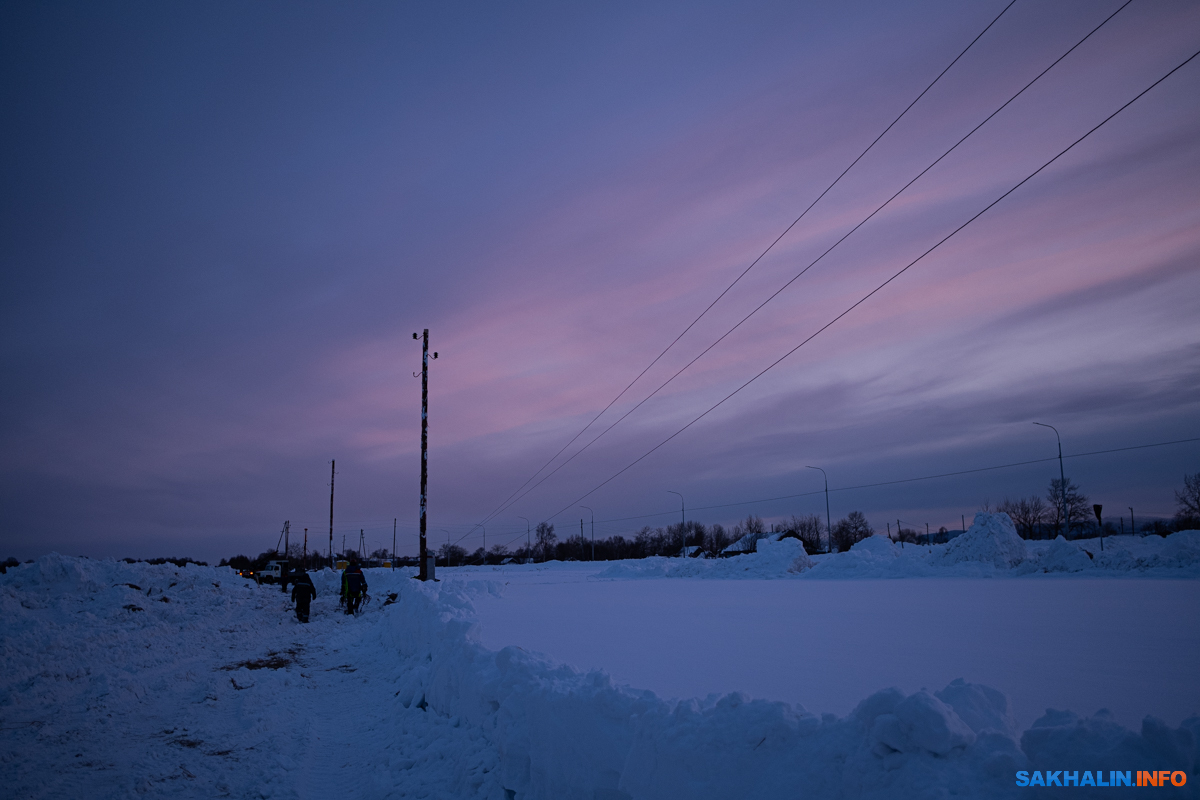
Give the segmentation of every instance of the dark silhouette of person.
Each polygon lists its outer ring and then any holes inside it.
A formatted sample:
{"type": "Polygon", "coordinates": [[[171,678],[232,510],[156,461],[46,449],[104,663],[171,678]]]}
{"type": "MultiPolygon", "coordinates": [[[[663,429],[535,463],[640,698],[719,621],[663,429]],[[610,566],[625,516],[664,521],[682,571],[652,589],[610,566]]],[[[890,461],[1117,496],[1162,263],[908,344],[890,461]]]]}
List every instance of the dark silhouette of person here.
{"type": "Polygon", "coordinates": [[[310,604],[317,594],[315,587],[310,577],[302,567],[294,576],[291,597],[296,604],[296,611],[297,619],[302,623],[309,623],[310,604]]]}
{"type": "Polygon", "coordinates": [[[343,572],[341,586],[341,599],[345,606],[345,614],[353,614],[357,612],[367,591],[367,582],[358,561],[354,559],[343,572]]]}

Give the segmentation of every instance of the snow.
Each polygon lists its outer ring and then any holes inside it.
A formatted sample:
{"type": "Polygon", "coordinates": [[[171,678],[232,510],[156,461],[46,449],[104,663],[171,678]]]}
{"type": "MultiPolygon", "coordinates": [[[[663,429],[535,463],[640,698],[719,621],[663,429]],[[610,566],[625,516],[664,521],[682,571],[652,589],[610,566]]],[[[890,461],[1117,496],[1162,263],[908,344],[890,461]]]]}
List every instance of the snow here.
{"type": "Polygon", "coordinates": [[[930,563],[940,566],[949,566],[966,562],[979,562],[991,565],[998,569],[1009,569],[1023,563],[1028,556],[1024,540],[1019,537],[1009,516],[1004,513],[994,514],[982,512],[976,514],[973,523],[966,533],[950,541],[929,558],[930,563]]]}
{"type": "MultiPolygon", "coordinates": [[[[482,798],[1017,797],[1015,769],[1185,769],[1191,779],[1179,796],[1196,796],[1200,718],[1195,717],[1195,676],[1173,677],[1197,664],[1196,580],[1196,536],[1114,548],[1082,573],[1042,572],[1049,545],[1004,571],[991,560],[929,564],[929,550],[870,541],[845,554],[800,558],[790,541],[772,542],[749,556],[750,570],[692,559],[678,565],[707,565],[688,577],[598,579],[608,565],[557,564],[443,571],[441,583],[418,583],[407,570],[368,572],[373,600],[357,619],[336,612],[336,573],[316,573],[312,625],[297,623],[279,587],[255,586],[223,568],[157,566],[50,556],[0,575],[0,783],[10,797],[482,798]],[[743,666],[770,649],[829,657],[848,673],[921,677],[878,681],[841,713],[727,687],[702,696],[634,688],[613,676],[606,658],[583,670],[520,646],[502,628],[527,612],[537,600],[551,631],[587,627],[576,599],[596,600],[595,617],[609,616],[610,626],[586,630],[613,658],[641,651],[662,673],[705,674],[758,637],[743,666]],[[1021,698],[1050,673],[1081,681],[1075,664],[1055,662],[1054,637],[1065,637],[1064,653],[1087,641],[1098,625],[1106,632],[1084,658],[1130,668],[1109,699],[1143,703],[1145,686],[1172,686],[1179,692],[1170,721],[1149,717],[1134,723],[1087,705],[1045,713],[1026,727],[1021,698]],[[981,664],[1005,646],[1027,658],[1010,686],[990,687],[971,669],[946,680],[930,663],[949,660],[990,637],[1000,639],[981,664]],[[887,572],[939,570],[957,577],[898,580],[812,580],[826,564],[852,563],[887,572]],[[870,642],[905,642],[931,655],[924,662],[879,664],[870,642]],[[667,617],[675,637],[646,640],[640,621],[667,617]],[[956,639],[969,623],[998,621],[966,642],[956,639]],[[732,619],[749,629],[742,639],[724,641],[732,619]],[[1136,647],[1126,646],[1126,625],[1140,619],[1136,647]],[[772,574],[774,579],[727,580],[740,571],[772,574]],[[995,581],[961,577],[982,565],[995,581]],[[886,635],[903,615],[913,620],[899,635],[886,635]],[[676,593],[675,605],[641,605],[676,593]],[[1150,650],[1153,667],[1137,661],[1150,650]]],[[[821,683],[827,676],[811,658],[766,665],[801,688],[821,683]]]]}

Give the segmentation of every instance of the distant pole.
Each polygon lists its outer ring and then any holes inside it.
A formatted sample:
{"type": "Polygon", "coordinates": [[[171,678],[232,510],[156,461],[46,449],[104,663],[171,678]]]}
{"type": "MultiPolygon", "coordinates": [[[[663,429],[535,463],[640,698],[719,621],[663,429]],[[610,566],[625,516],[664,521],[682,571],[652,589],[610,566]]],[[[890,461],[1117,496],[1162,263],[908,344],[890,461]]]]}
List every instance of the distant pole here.
{"type": "Polygon", "coordinates": [[[1060,488],[1061,494],[1062,516],[1064,527],[1064,538],[1069,538],[1069,521],[1067,503],[1067,488],[1063,466],[1063,461],[1061,449],[1061,438],[1057,429],[1052,426],[1041,423],[1035,422],[1033,424],[1043,427],[1048,427],[1056,433],[1056,438],[1058,442],[1058,458],[1060,465],[1060,488]]]}
{"type": "Polygon", "coordinates": [[[930,537],[929,527],[929,523],[926,523],[927,533],[927,546],[931,544],[930,537]]]}
{"type": "Polygon", "coordinates": [[[1100,538],[1101,552],[1104,550],[1103,543],[1104,537],[1102,523],[1102,504],[1094,504],[1093,509],[1097,519],[1098,526],[1098,530],[1100,538]]]}
{"type": "Polygon", "coordinates": [[[526,557],[532,558],[531,540],[530,533],[530,519],[522,517],[518,515],[518,518],[524,519],[527,523],[527,550],[530,555],[526,557]]]}
{"type": "Polygon", "coordinates": [[[391,561],[392,567],[392,571],[394,572],[396,564],[395,547],[396,549],[396,534],[397,518],[394,518],[393,543],[392,556],[391,561]]]}
{"type": "Polygon", "coordinates": [[[330,569],[334,567],[333,555],[332,551],[333,535],[334,505],[334,486],[336,471],[336,462],[334,459],[331,463],[331,485],[330,512],[329,543],[329,549],[330,569]]]}
{"type": "Polygon", "coordinates": [[[903,548],[903,542],[901,530],[901,524],[899,518],[897,520],[897,538],[903,548]]]}
{"type": "Polygon", "coordinates": [[[822,472],[824,479],[826,506],[827,504],[827,543],[828,541],[827,553],[832,552],[832,536],[831,519],[828,492],[828,487],[827,476],[824,470],[818,467],[809,466],[805,468],[810,468],[818,470],[822,472]]]}
{"type": "Polygon", "coordinates": [[[1134,519],[1134,512],[1133,507],[1129,507],[1131,514],[1131,535],[1136,535],[1136,531],[1134,519]]]}
{"type": "Polygon", "coordinates": [[[590,507],[584,506],[579,507],[589,510],[591,517],[591,560],[595,561],[594,538],[594,512],[590,507]]]}
{"type": "Polygon", "coordinates": [[[307,558],[307,528],[304,528],[303,558],[302,564],[306,566],[307,558]]]}

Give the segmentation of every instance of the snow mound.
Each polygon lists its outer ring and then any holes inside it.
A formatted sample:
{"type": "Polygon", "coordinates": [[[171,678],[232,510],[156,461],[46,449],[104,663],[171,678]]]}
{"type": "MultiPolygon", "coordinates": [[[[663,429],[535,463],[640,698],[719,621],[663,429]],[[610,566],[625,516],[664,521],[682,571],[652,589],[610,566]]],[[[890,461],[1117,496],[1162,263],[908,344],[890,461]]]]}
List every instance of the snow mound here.
{"type": "Polygon", "coordinates": [[[894,558],[900,555],[900,548],[896,546],[889,537],[878,535],[873,535],[855,543],[849,551],[857,553],[868,554],[875,558],[894,558]]]}
{"type": "Polygon", "coordinates": [[[677,578],[764,579],[790,577],[811,569],[815,563],[807,554],[799,540],[794,538],[775,539],[768,537],[757,540],[755,552],[719,559],[653,557],[634,561],[617,562],[598,573],[595,577],[603,580],[626,579],[677,578]]]}
{"type": "Polygon", "coordinates": [[[1044,572],[1077,572],[1092,568],[1093,559],[1083,549],[1076,544],[1067,541],[1063,536],[1059,535],[1051,544],[1049,550],[1041,557],[1040,564],[1044,572]]]}
{"type": "Polygon", "coordinates": [[[1028,555],[1024,541],[1019,537],[1009,516],[1005,513],[977,512],[970,528],[963,534],[951,541],[930,557],[930,563],[936,566],[950,566],[966,562],[979,562],[991,565],[998,569],[1011,569],[1027,559],[1028,555]]]}
{"type": "Polygon", "coordinates": [[[927,564],[928,548],[913,546],[903,547],[894,543],[886,536],[874,535],[854,544],[849,551],[819,557],[811,570],[804,573],[805,578],[856,579],[900,578],[936,574],[927,564]]]}

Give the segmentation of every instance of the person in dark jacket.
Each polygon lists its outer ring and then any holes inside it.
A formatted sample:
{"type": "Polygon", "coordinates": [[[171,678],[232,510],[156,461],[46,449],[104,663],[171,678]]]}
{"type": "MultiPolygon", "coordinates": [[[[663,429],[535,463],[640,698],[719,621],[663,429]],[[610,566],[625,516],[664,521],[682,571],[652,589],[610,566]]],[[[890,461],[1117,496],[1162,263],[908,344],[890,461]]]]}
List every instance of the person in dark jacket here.
{"type": "Polygon", "coordinates": [[[343,572],[341,586],[341,601],[345,604],[345,614],[353,614],[357,612],[367,591],[367,582],[358,561],[354,559],[343,572]]]}
{"type": "Polygon", "coordinates": [[[302,623],[309,623],[310,603],[317,593],[310,576],[301,567],[293,577],[293,585],[291,597],[296,604],[296,611],[297,619],[302,623]]]}

